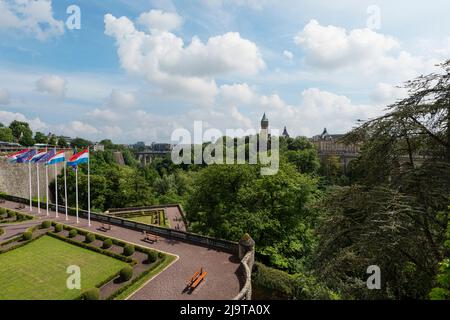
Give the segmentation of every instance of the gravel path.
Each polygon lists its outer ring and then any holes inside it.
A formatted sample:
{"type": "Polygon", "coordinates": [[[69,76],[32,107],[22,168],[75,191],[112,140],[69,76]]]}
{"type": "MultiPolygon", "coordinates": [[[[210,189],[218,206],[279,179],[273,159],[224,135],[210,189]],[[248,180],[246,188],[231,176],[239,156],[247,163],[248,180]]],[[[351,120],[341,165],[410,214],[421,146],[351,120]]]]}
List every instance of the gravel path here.
{"type": "MultiPolygon", "coordinates": [[[[167,268],[128,298],[133,300],[168,299],[173,300],[196,299],[208,300],[219,299],[227,300],[232,298],[239,293],[241,285],[238,274],[239,262],[237,258],[228,253],[167,238],[161,237],[157,243],[152,244],[142,241],[142,236],[140,232],[113,225],[112,230],[105,232],[99,231],[101,223],[92,220],[90,228],[86,219],[80,218],[79,224],[76,224],[75,217],[71,216],[65,222],[65,215],[61,213],[56,219],[56,213],[52,211],[47,218],[45,208],[39,215],[34,207],[32,213],[37,219],[14,225],[2,226],[5,232],[0,238],[0,243],[23,232],[29,227],[40,223],[44,220],[58,221],[62,223],[120,239],[142,246],[152,248],[178,256],[178,259],[167,268]],[[185,292],[186,281],[201,267],[208,272],[206,280],[198,286],[192,294],[185,292]]],[[[7,201],[0,206],[13,209],[18,205],[13,202],[7,201]]],[[[28,205],[22,212],[30,213],[28,205]]]]}

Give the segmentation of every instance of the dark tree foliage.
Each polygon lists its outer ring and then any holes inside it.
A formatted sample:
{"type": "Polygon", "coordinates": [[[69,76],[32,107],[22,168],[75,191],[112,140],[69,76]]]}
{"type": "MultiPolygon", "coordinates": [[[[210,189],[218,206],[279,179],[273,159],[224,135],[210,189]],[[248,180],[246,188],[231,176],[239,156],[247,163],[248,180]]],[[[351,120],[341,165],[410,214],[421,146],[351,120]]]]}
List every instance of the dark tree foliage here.
{"type": "Polygon", "coordinates": [[[406,83],[409,93],[408,97],[388,107],[387,112],[384,116],[368,121],[348,134],[344,139],[349,142],[364,142],[360,157],[352,165],[351,179],[354,186],[330,190],[323,207],[325,212],[319,231],[320,239],[316,267],[328,283],[348,297],[359,298],[426,298],[434,283],[439,261],[443,258],[445,250],[444,245],[447,222],[446,210],[450,193],[450,61],[442,65],[443,72],[420,77],[406,83]],[[381,290],[369,290],[365,287],[366,267],[372,264],[380,266],[383,284],[381,290]]]}

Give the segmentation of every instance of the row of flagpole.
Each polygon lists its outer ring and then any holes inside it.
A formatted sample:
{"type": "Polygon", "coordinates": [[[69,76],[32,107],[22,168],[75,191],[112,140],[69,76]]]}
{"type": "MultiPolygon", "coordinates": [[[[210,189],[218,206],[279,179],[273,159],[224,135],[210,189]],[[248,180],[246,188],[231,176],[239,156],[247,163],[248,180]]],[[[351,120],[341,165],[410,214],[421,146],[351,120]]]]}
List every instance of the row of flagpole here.
{"type": "Polygon", "coordinates": [[[48,165],[54,165],[55,187],[55,192],[56,218],[59,218],[58,193],[58,182],[57,178],[58,174],[57,166],[59,162],[63,162],[64,166],[63,170],[64,174],[64,187],[65,209],[65,217],[68,221],[67,181],[66,165],[69,165],[73,167],[75,171],[76,206],[76,222],[79,223],[78,187],[78,165],[82,163],[87,163],[88,175],[88,225],[91,226],[90,211],[90,156],[89,148],[73,155],[67,163],[64,150],[57,153],[55,148],[50,151],[47,150],[39,152],[35,149],[26,149],[6,156],[12,163],[28,163],[30,211],[32,211],[32,175],[31,164],[32,162],[36,163],[36,175],[38,204],[38,213],[41,213],[40,183],[39,178],[39,164],[45,161],[46,177],[46,215],[49,215],[48,179],[48,165]]]}

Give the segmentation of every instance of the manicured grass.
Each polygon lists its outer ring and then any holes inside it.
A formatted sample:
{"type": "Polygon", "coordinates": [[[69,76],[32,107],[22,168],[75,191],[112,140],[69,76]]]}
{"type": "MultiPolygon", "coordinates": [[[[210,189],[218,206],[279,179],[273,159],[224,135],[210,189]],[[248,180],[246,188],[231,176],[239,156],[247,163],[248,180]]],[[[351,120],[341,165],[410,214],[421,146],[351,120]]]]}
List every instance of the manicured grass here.
{"type": "Polygon", "coordinates": [[[127,264],[118,260],[47,236],[43,236],[27,245],[0,255],[0,300],[12,299],[29,300],[38,300],[47,299],[56,300],[77,298],[84,289],[91,288],[116,273],[127,264]],[[66,286],[66,280],[70,275],[65,272],[69,265],[76,265],[80,267],[81,273],[81,290],[69,290],[66,286]]]}
{"type": "MultiPolygon", "coordinates": [[[[154,221],[155,220],[152,214],[147,216],[139,216],[126,218],[126,219],[134,221],[139,222],[146,224],[155,224],[154,221]]],[[[161,217],[160,221],[163,223],[160,223],[160,226],[163,227],[168,227],[168,223],[166,220],[168,219],[164,219],[164,223],[162,220],[163,220],[161,217]]],[[[164,215],[161,216],[164,217],[164,215]]]]}

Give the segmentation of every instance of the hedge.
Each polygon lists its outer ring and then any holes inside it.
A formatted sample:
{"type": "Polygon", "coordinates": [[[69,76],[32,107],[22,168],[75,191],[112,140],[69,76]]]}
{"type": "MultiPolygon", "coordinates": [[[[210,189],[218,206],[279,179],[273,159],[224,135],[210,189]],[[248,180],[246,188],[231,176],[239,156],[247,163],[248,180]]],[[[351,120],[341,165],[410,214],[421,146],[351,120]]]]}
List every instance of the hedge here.
{"type": "Polygon", "coordinates": [[[22,236],[22,240],[24,241],[28,241],[32,239],[32,232],[28,231],[27,231],[23,233],[22,236]]]}
{"type": "Polygon", "coordinates": [[[0,229],[0,234],[1,236],[4,232],[4,231],[1,227],[0,229]]]}
{"type": "Polygon", "coordinates": [[[41,224],[41,228],[44,229],[50,228],[51,224],[52,226],[51,221],[43,221],[41,224]]]}
{"type": "Polygon", "coordinates": [[[83,300],[99,300],[100,296],[100,292],[98,288],[90,288],[92,289],[88,289],[83,292],[81,298],[83,300]]]}
{"type": "Polygon", "coordinates": [[[108,238],[109,239],[105,239],[103,242],[102,248],[105,249],[107,249],[111,247],[112,245],[112,240],[108,238]]]}
{"type": "Polygon", "coordinates": [[[256,261],[252,275],[252,284],[254,293],[259,293],[263,295],[263,297],[258,297],[255,299],[295,299],[306,300],[317,299],[324,300],[337,299],[338,295],[318,282],[314,277],[299,273],[294,275],[289,274],[283,271],[271,268],[264,265],[256,261]]]}
{"type": "MultiPolygon", "coordinates": [[[[146,276],[161,264],[164,260],[165,259],[159,259],[153,267],[139,274],[138,276],[131,280],[131,282],[124,286],[123,286],[113,293],[106,299],[108,300],[112,300],[118,296],[144,277],[146,276]]],[[[168,257],[169,256],[165,256],[164,258],[168,257]]]]}
{"type": "Polygon", "coordinates": [[[60,224],[56,224],[54,228],[54,232],[57,233],[61,232],[63,230],[63,226],[60,224]]]}
{"type": "Polygon", "coordinates": [[[130,256],[135,252],[135,248],[134,245],[130,244],[126,244],[124,247],[123,251],[123,255],[126,256],[130,256]]]}
{"type": "Polygon", "coordinates": [[[130,280],[132,278],[133,274],[133,268],[130,266],[126,266],[120,270],[120,280],[124,282],[130,280]]]}
{"type": "Polygon", "coordinates": [[[69,232],[68,237],[71,238],[77,237],[76,236],[78,233],[76,229],[71,229],[69,232]]]}
{"type": "Polygon", "coordinates": [[[85,243],[93,243],[91,242],[95,241],[96,238],[94,234],[90,233],[88,233],[87,235],[86,233],[85,239],[85,243]]]}
{"type": "Polygon", "coordinates": [[[147,260],[150,264],[151,263],[155,262],[158,258],[158,253],[155,251],[150,251],[147,256],[147,260]]]}

